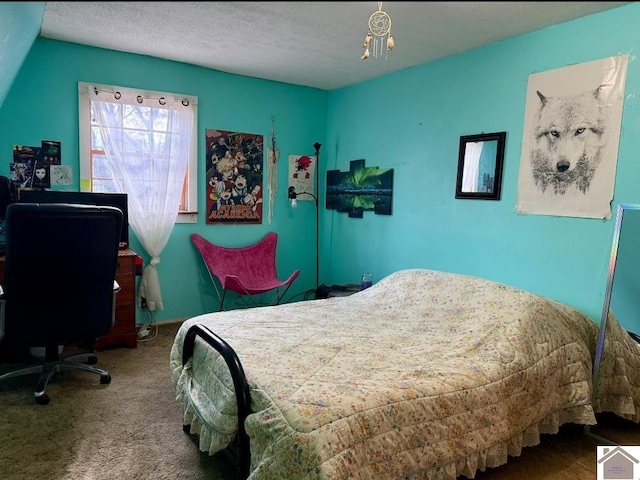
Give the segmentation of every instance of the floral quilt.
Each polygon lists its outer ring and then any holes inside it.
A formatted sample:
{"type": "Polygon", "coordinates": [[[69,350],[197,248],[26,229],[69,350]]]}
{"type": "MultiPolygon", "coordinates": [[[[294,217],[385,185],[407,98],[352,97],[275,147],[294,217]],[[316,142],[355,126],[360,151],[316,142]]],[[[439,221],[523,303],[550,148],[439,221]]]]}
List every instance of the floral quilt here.
{"type": "Polygon", "coordinates": [[[187,329],[195,323],[205,325],[228,343],[240,357],[250,388],[252,412],[244,424],[251,441],[251,480],[280,478],[311,479],[456,479],[460,474],[473,479],[476,471],[504,464],[509,456],[518,456],[523,447],[538,444],[541,433],[556,433],[562,423],[595,424],[595,412],[608,409],[638,421],[639,379],[629,379],[625,364],[629,355],[640,358],[637,348],[627,344],[616,321],[609,321],[618,356],[604,359],[601,370],[609,377],[598,384],[603,397],[591,406],[592,369],[598,325],[585,315],[561,303],[506,285],[474,277],[422,269],[410,269],[393,273],[368,289],[348,296],[201,315],[185,321],[176,335],[170,358],[171,375],[184,410],[184,424],[199,435],[200,449],[212,454],[228,446],[238,428],[233,384],[223,359],[210,347],[198,339],[193,357],[182,367],[182,346],[187,329]]]}

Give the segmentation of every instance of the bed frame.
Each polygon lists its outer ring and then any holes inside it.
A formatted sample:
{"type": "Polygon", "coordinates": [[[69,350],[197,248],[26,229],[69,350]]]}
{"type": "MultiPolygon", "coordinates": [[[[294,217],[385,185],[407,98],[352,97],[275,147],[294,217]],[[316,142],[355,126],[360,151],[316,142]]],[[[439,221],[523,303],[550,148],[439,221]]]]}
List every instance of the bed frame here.
{"type": "MultiPolygon", "coordinates": [[[[223,358],[230,372],[233,383],[237,401],[238,423],[238,429],[235,440],[236,444],[235,448],[230,447],[230,452],[237,464],[238,470],[237,476],[238,480],[244,480],[249,476],[251,456],[249,438],[245,430],[244,423],[247,416],[251,413],[249,388],[243,368],[237,355],[230,345],[205,326],[192,325],[185,336],[182,363],[183,367],[193,355],[196,337],[200,337],[218,352],[223,358]]],[[[183,425],[183,431],[190,433],[190,425],[183,425]]]]}

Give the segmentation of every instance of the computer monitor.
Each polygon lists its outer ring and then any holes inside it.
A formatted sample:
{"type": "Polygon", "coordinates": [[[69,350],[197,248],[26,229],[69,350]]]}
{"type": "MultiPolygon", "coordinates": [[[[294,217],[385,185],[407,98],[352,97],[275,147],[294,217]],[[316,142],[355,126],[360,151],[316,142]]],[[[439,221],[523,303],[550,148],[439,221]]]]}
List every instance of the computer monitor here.
{"type": "Polygon", "coordinates": [[[65,191],[43,190],[34,190],[24,189],[19,191],[19,197],[18,201],[24,203],[60,203],[83,204],[101,206],[113,206],[119,208],[123,214],[123,223],[120,243],[122,248],[126,248],[129,244],[128,211],[128,195],[125,193],[108,193],[65,191]]]}

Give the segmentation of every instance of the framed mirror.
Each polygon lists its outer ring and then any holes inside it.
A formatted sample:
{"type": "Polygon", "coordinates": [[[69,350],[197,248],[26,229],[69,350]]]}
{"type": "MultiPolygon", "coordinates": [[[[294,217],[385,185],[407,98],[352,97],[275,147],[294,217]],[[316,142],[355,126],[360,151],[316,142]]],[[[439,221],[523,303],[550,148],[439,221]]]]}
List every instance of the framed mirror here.
{"type": "Polygon", "coordinates": [[[502,174],[506,137],[506,132],[497,132],[493,133],[460,136],[458,166],[455,198],[462,199],[476,199],[499,200],[501,192],[502,174]]]}

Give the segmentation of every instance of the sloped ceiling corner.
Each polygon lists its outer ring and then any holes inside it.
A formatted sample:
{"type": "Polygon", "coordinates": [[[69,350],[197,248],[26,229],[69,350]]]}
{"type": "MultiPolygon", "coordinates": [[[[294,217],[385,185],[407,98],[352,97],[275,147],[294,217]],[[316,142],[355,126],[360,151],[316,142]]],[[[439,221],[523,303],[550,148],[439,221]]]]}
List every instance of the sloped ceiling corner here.
{"type": "Polygon", "coordinates": [[[33,43],[39,34],[45,10],[45,2],[0,2],[0,108],[1,108],[8,92],[12,85],[33,43]]]}

